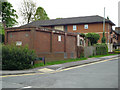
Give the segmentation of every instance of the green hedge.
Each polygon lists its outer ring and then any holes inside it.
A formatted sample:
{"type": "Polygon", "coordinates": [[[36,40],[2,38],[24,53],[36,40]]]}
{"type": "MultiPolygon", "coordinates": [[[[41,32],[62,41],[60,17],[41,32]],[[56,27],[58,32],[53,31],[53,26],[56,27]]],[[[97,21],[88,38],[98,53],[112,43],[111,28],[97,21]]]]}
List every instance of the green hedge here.
{"type": "Polygon", "coordinates": [[[108,48],[106,44],[97,44],[95,45],[96,49],[96,55],[104,55],[108,54],[108,48]]]}
{"type": "Polygon", "coordinates": [[[15,46],[16,45],[3,45],[2,48],[2,69],[5,70],[19,70],[28,69],[32,67],[31,62],[35,60],[36,56],[36,55],[33,50],[29,50],[28,47],[21,47],[23,46],[19,47],[15,46]]]}

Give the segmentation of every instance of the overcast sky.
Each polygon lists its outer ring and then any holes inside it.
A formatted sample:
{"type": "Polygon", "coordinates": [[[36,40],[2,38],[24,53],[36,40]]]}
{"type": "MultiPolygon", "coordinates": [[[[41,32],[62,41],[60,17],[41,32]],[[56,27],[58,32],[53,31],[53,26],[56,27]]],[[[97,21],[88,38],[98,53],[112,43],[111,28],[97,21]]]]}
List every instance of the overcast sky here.
{"type": "MultiPolygon", "coordinates": [[[[106,12],[105,14],[106,18],[108,16],[110,17],[108,18],[116,24],[117,27],[118,25],[118,3],[120,0],[34,0],[34,2],[36,2],[37,7],[40,6],[44,8],[47,13],[49,18],[51,19],[60,18],[58,17],[64,18],[71,17],[86,16],[97,15],[104,16],[104,7],[106,8],[106,12]]],[[[19,12],[18,8],[22,5],[19,4],[23,1],[21,0],[8,0],[13,6],[17,11],[17,13],[19,12]]],[[[20,17],[18,21],[22,21],[22,17],[21,19],[20,17]]]]}

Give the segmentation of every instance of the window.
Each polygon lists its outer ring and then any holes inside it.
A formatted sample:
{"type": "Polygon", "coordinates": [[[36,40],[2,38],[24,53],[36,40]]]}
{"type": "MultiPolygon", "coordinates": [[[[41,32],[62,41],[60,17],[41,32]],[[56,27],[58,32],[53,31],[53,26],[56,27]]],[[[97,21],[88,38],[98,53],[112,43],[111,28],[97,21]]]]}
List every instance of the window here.
{"type": "Polygon", "coordinates": [[[58,36],[58,41],[61,41],[61,36],[58,36]]]}
{"type": "Polygon", "coordinates": [[[88,24],[84,25],[84,29],[88,29],[88,25],[86,25],[88,24]]]}
{"type": "Polygon", "coordinates": [[[73,25],[73,29],[74,31],[77,30],[77,26],[75,25],[73,25]]]}

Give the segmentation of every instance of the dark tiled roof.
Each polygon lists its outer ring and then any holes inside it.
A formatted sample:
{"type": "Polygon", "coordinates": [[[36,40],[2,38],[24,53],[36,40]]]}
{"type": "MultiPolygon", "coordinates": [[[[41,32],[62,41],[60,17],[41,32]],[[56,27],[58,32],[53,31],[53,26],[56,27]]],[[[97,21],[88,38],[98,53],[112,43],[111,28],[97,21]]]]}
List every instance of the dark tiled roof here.
{"type": "MultiPolygon", "coordinates": [[[[78,24],[82,24],[97,23],[102,23],[103,21],[103,17],[96,15],[94,16],[89,16],[79,17],[67,18],[57,19],[45,20],[35,21],[28,24],[21,26],[23,27],[27,27],[32,26],[37,27],[44,26],[48,26],[63,25],[78,24]]],[[[111,21],[106,19],[105,21],[112,24],[112,25],[116,25],[111,21]]]]}

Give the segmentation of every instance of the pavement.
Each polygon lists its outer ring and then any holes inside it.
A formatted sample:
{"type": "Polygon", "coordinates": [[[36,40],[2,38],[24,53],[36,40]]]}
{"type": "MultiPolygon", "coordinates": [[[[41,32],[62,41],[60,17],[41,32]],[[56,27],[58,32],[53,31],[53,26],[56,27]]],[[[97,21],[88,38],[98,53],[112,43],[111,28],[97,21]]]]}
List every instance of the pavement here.
{"type": "Polygon", "coordinates": [[[43,73],[44,73],[56,71],[58,70],[67,68],[81,65],[95,62],[101,61],[107,59],[109,59],[114,58],[119,56],[117,55],[113,55],[111,56],[107,56],[96,58],[89,58],[86,60],[80,61],[70,62],[62,64],[51,65],[42,67],[34,68],[34,69],[20,70],[9,71],[5,70],[4,71],[0,71],[0,76],[7,75],[16,75],[21,74],[36,73],[40,73],[38,72],[43,73]]]}

